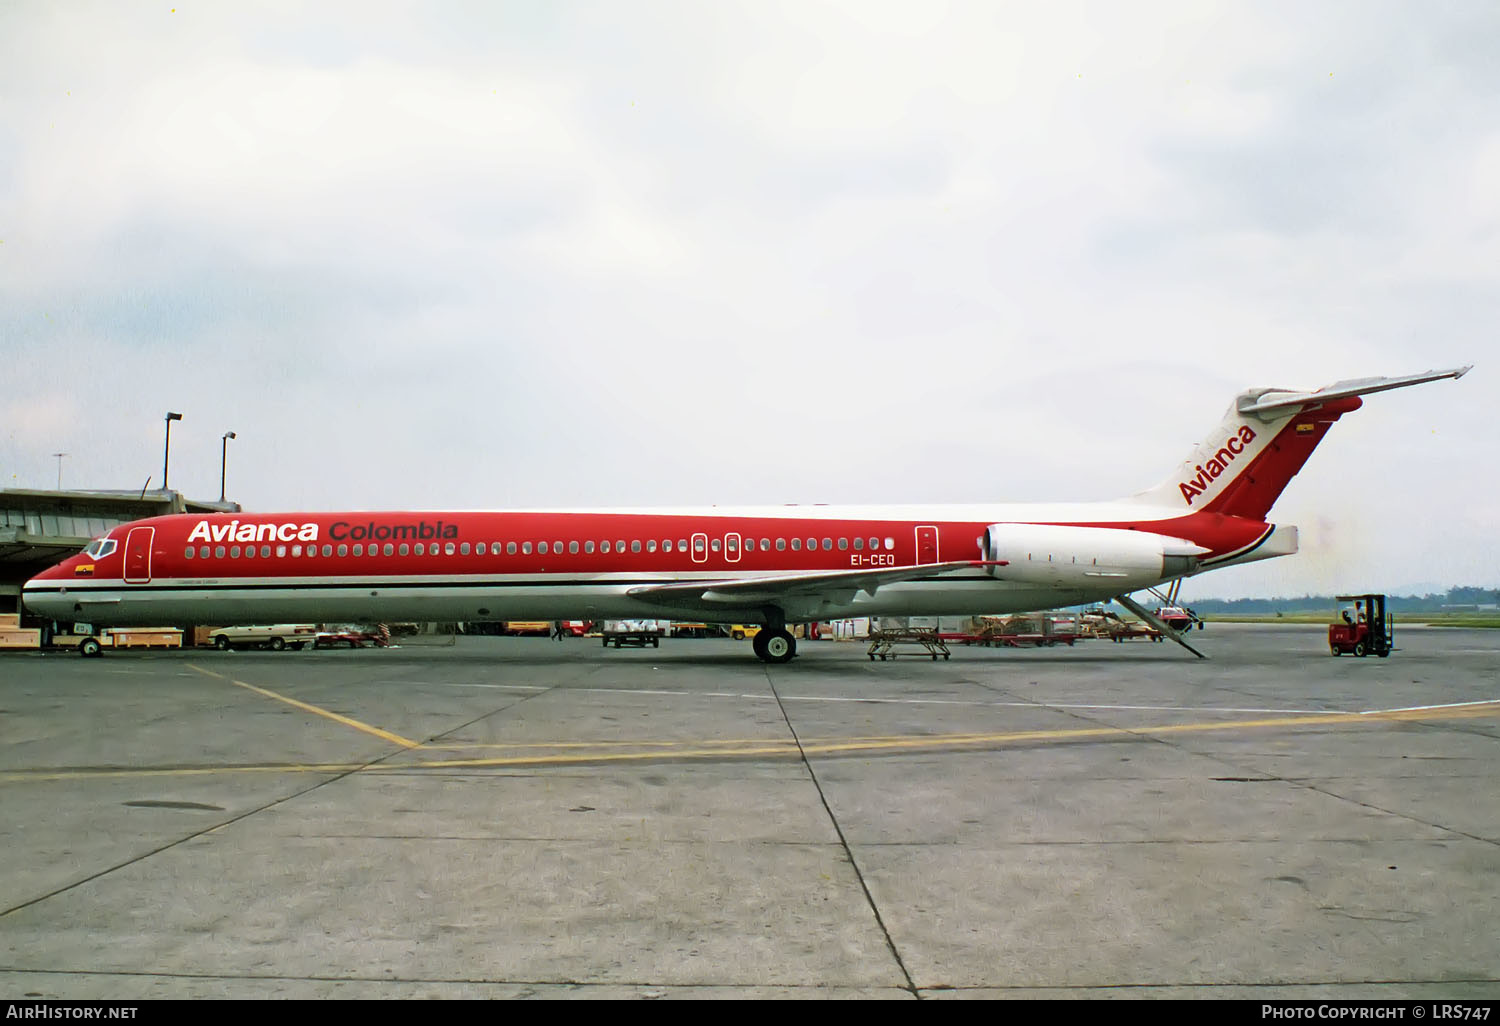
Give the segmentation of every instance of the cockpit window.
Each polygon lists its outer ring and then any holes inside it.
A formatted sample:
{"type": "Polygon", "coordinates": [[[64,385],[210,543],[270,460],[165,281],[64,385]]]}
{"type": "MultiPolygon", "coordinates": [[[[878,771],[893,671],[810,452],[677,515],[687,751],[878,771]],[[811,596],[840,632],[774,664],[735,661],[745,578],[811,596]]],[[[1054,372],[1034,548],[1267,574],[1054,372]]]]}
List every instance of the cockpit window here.
{"type": "Polygon", "coordinates": [[[117,549],[117,543],[114,539],[104,538],[93,539],[84,550],[85,554],[95,559],[107,557],[117,549]]]}

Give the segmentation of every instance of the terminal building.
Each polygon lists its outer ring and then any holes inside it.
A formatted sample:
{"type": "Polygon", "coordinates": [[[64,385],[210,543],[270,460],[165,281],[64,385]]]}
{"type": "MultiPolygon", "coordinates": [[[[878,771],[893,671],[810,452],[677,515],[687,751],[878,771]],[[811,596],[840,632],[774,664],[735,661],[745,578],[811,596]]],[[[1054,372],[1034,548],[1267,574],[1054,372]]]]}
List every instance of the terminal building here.
{"type": "Polygon", "coordinates": [[[242,512],[239,503],[189,500],[176,491],[76,491],[0,490],[0,615],[20,614],[23,625],[31,619],[20,606],[21,587],[33,576],[85,547],[91,540],[120,524],[155,516],[178,513],[242,512]]]}

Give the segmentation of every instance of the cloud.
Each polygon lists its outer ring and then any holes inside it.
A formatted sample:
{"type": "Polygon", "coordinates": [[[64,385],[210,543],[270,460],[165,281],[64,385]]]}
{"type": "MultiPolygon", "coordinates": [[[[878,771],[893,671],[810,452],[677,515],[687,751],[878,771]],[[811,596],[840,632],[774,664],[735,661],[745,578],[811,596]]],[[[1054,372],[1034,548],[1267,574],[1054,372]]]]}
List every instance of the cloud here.
{"type": "MultiPolygon", "coordinates": [[[[224,430],[232,430],[228,490],[254,508],[824,501],[1082,500],[1127,494],[1160,480],[1246,386],[1308,384],[1475,361],[1500,295],[1500,138],[1488,113],[1495,74],[1483,45],[1497,17],[1481,4],[1420,13],[1393,6],[910,4],[465,4],[182,7],[113,4],[9,9],[0,20],[14,56],[0,72],[0,336],[9,394],[0,460],[17,482],[46,487],[65,448],[70,482],[125,487],[158,473],[164,410],[189,414],[173,431],[173,483],[212,497],[224,430]]],[[[1494,489],[1479,476],[1497,390],[1481,369],[1465,381],[1376,397],[1335,431],[1277,507],[1278,518],[1307,525],[1308,558],[1234,572],[1244,588],[1323,581],[1338,571],[1419,580],[1457,574],[1496,549],[1470,517],[1437,547],[1413,537],[1436,508],[1491,509],[1494,489]]]]}

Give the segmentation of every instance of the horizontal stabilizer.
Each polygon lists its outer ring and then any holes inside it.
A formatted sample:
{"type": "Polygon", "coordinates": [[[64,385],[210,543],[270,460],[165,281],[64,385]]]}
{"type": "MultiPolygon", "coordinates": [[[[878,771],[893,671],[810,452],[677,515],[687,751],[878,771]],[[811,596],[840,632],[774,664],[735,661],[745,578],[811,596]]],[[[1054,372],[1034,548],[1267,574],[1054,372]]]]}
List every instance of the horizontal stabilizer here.
{"type": "Polygon", "coordinates": [[[1236,408],[1241,415],[1260,415],[1321,402],[1364,395],[1447,378],[1460,379],[1473,365],[1468,365],[1460,368],[1428,371],[1417,374],[1394,377],[1374,377],[1341,381],[1312,392],[1289,392],[1272,390],[1259,394],[1242,396],[1236,408]]]}

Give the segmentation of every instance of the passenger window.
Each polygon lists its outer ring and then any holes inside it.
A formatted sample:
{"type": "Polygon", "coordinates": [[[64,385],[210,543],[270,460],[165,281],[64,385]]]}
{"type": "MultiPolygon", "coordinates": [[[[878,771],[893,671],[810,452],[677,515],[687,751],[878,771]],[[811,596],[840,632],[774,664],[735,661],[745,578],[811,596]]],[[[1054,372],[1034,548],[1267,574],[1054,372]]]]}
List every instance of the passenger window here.
{"type": "Polygon", "coordinates": [[[791,538],[791,547],[793,552],[801,551],[802,545],[801,538],[791,538]]]}
{"type": "Polygon", "coordinates": [[[522,542],[521,549],[522,554],[528,555],[532,554],[533,548],[532,542],[522,542]]]}
{"type": "Polygon", "coordinates": [[[345,544],[339,544],[337,550],[338,556],[343,557],[347,556],[348,552],[348,546],[345,544]]]}
{"type": "Polygon", "coordinates": [[[192,546],[188,546],[185,550],[185,558],[190,559],[194,558],[195,554],[195,550],[192,546]]]}
{"type": "Polygon", "coordinates": [[[488,551],[487,544],[482,542],[476,544],[475,551],[477,555],[486,555],[488,551]]]}
{"type": "Polygon", "coordinates": [[[669,539],[664,539],[662,542],[662,551],[665,553],[669,553],[673,551],[673,542],[669,539]]]}
{"type": "Polygon", "coordinates": [[[713,552],[720,552],[720,541],[717,537],[711,540],[710,546],[713,552]]]}
{"type": "Polygon", "coordinates": [[[607,540],[605,540],[600,543],[600,549],[601,553],[608,554],[611,552],[611,543],[607,540]]]}
{"type": "Polygon", "coordinates": [[[548,554],[549,549],[548,542],[542,541],[537,544],[537,552],[540,554],[548,554]]]}
{"type": "Polygon", "coordinates": [[[657,550],[657,542],[654,538],[647,541],[647,549],[648,553],[655,553],[657,550]]]}
{"type": "Polygon", "coordinates": [[[630,549],[632,553],[639,553],[641,550],[641,542],[638,540],[632,540],[630,549]]]}
{"type": "Polygon", "coordinates": [[[838,540],[838,546],[840,550],[847,550],[849,547],[849,543],[847,538],[841,537],[838,540]]]}
{"type": "Polygon", "coordinates": [[[229,554],[231,559],[239,559],[241,550],[239,546],[236,545],[230,547],[229,554]]]}
{"type": "Polygon", "coordinates": [[[579,544],[576,540],[568,542],[568,550],[569,554],[577,554],[579,551],[579,544]]]}
{"type": "Polygon", "coordinates": [[[199,558],[209,558],[209,546],[205,545],[199,547],[199,558]]]}
{"type": "Polygon", "coordinates": [[[833,547],[832,539],[828,537],[822,538],[822,547],[824,551],[831,551],[833,547]]]}
{"type": "Polygon", "coordinates": [[[399,555],[406,556],[410,554],[410,546],[406,543],[400,543],[398,550],[399,555]]]}
{"type": "Polygon", "coordinates": [[[875,537],[871,537],[869,540],[869,547],[872,551],[879,549],[880,545],[879,539],[875,537]]]}
{"type": "Polygon", "coordinates": [[[624,540],[616,540],[616,550],[619,554],[625,552],[625,544],[624,540]]]}
{"type": "Polygon", "coordinates": [[[705,547],[704,538],[698,537],[694,539],[693,547],[695,552],[702,553],[705,551],[705,547]]]}
{"type": "Polygon", "coordinates": [[[445,544],[444,551],[446,555],[453,555],[455,552],[455,544],[450,542],[445,544]]]}
{"type": "Polygon", "coordinates": [[[280,558],[287,556],[287,547],[284,545],[276,545],[276,556],[280,558]]]}
{"type": "Polygon", "coordinates": [[[362,543],[356,543],[353,547],[352,554],[357,557],[363,556],[364,552],[362,543]]]}
{"type": "Polygon", "coordinates": [[[785,551],[787,546],[785,538],[778,538],[776,541],[776,547],[777,551],[785,551]]]}
{"type": "Polygon", "coordinates": [[[687,539],[679,539],[677,543],[677,550],[681,552],[686,552],[688,549],[687,539]]]}
{"type": "Polygon", "coordinates": [[[394,554],[394,546],[390,543],[385,543],[383,547],[383,554],[386,556],[390,556],[394,554]]]}
{"type": "Polygon", "coordinates": [[[322,554],[324,557],[328,557],[332,555],[333,550],[331,544],[322,544],[322,554]]]}
{"type": "Polygon", "coordinates": [[[246,546],[244,552],[245,558],[254,558],[256,555],[256,550],[254,546],[246,546]]]}
{"type": "MultiPolygon", "coordinates": [[[[420,556],[425,554],[425,545],[419,542],[414,545],[414,554],[420,556]]],[[[436,551],[436,545],[433,550],[436,551]]]]}
{"type": "Polygon", "coordinates": [[[460,554],[469,556],[471,549],[470,543],[466,542],[460,543],[460,554]]]}
{"type": "Polygon", "coordinates": [[[505,551],[507,555],[515,555],[517,551],[517,547],[516,542],[507,542],[505,551]]]}
{"type": "Polygon", "coordinates": [[[864,546],[864,539],[861,537],[855,537],[853,540],[853,546],[856,551],[862,551],[864,546]]]}
{"type": "Polygon", "coordinates": [[[589,540],[584,543],[584,550],[586,554],[593,554],[596,549],[596,544],[591,540],[589,540]]]}
{"type": "Polygon", "coordinates": [[[769,538],[762,538],[760,541],[760,551],[765,552],[769,552],[771,548],[771,544],[769,538]]]}
{"type": "Polygon", "coordinates": [[[895,547],[895,539],[891,537],[887,537],[885,540],[885,548],[892,551],[895,547]]]}
{"type": "Polygon", "coordinates": [[[563,554],[564,549],[562,541],[554,541],[553,546],[553,552],[558,555],[563,554]]]}

